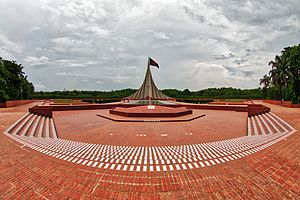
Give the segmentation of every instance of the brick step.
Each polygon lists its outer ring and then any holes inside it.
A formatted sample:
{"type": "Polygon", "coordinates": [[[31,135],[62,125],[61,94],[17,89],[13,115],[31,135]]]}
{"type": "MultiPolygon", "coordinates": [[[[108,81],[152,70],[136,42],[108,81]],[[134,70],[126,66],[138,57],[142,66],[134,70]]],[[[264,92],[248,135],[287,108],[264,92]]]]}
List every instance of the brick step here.
{"type": "Polygon", "coordinates": [[[53,139],[57,139],[58,138],[55,126],[53,118],[50,118],[50,124],[52,136],[53,139]]]}
{"type": "Polygon", "coordinates": [[[12,133],[21,122],[28,117],[30,113],[28,113],[26,114],[13,124],[8,128],[5,130],[5,133],[12,133]]]}
{"type": "Polygon", "coordinates": [[[56,139],[58,138],[53,118],[42,116],[37,115],[37,114],[28,113],[25,115],[9,127],[5,132],[14,135],[42,138],[51,138],[56,139]]]}
{"type": "Polygon", "coordinates": [[[295,130],[292,126],[287,123],[279,117],[276,115],[272,113],[269,114],[272,115],[276,120],[277,118],[277,122],[278,120],[288,131],[292,131],[295,130]]]}
{"type": "Polygon", "coordinates": [[[29,137],[34,137],[36,131],[41,118],[41,116],[37,116],[36,120],[35,120],[33,125],[29,132],[29,136],[28,134],[29,137]]]}
{"type": "Polygon", "coordinates": [[[36,117],[38,116],[34,115],[29,119],[31,120],[28,120],[26,124],[22,130],[19,135],[24,136],[25,136],[28,131],[30,128],[31,126],[32,128],[33,122],[34,122],[36,117]]]}
{"type": "Polygon", "coordinates": [[[43,115],[42,118],[39,124],[39,126],[37,130],[37,137],[40,138],[42,137],[44,129],[45,118],[43,115]]]}
{"type": "Polygon", "coordinates": [[[268,123],[262,115],[258,115],[258,117],[263,125],[265,133],[269,134],[273,134],[274,133],[272,129],[270,127],[268,123]]]}
{"type": "Polygon", "coordinates": [[[262,117],[269,126],[273,133],[279,133],[281,132],[276,125],[276,122],[271,119],[265,114],[263,115],[262,116],[262,117]]]}
{"type": "Polygon", "coordinates": [[[288,130],[285,125],[281,125],[283,124],[275,117],[269,113],[265,114],[269,117],[269,119],[273,121],[273,123],[274,121],[276,125],[278,130],[280,130],[281,134],[283,132],[288,132],[288,130]]]}
{"type": "Polygon", "coordinates": [[[253,128],[252,124],[251,119],[249,116],[247,119],[247,136],[251,136],[253,133],[253,128]]]}
{"type": "Polygon", "coordinates": [[[20,130],[15,135],[8,133],[8,136],[34,150],[52,157],[69,162],[82,165],[89,167],[95,167],[107,170],[117,170],[141,172],[139,171],[150,172],[171,171],[184,170],[212,166],[239,159],[262,150],[286,138],[295,132],[293,128],[276,115],[270,114],[264,114],[260,116],[248,117],[248,123],[249,137],[247,136],[199,144],[191,144],[172,146],[120,146],[101,144],[95,144],[59,139],[48,139],[57,137],[54,121],[54,119],[40,116],[30,115],[24,117],[10,130],[20,130]],[[28,128],[26,134],[20,134],[28,128]],[[36,137],[40,134],[40,138],[36,137]],[[48,133],[46,131],[48,126],[48,133]]]}
{"type": "Polygon", "coordinates": [[[148,172],[171,171],[184,170],[203,167],[207,167],[239,159],[262,150],[288,137],[293,131],[287,134],[269,134],[250,137],[242,137],[207,143],[173,146],[155,146],[145,147],[119,146],[100,144],[95,144],[59,139],[55,140],[51,140],[44,138],[38,139],[33,137],[11,136],[18,141],[33,149],[49,156],[76,164],[83,165],[89,167],[94,167],[111,170],[133,171],[137,172],[141,171],[148,172]]]}
{"type": "Polygon", "coordinates": [[[272,113],[267,113],[258,115],[248,117],[248,129],[247,136],[264,135],[268,134],[281,133],[286,133],[294,130],[293,127],[292,127],[283,120],[274,114],[272,113]]]}
{"type": "Polygon", "coordinates": [[[34,114],[30,114],[27,116],[18,124],[16,126],[10,133],[14,135],[19,135],[21,130],[24,129],[25,126],[30,119],[33,115],[34,114]]]}
{"type": "Polygon", "coordinates": [[[50,137],[49,122],[49,117],[46,117],[45,119],[45,123],[44,127],[45,125],[44,130],[44,138],[49,138],[50,137]]]}
{"type": "Polygon", "coordinates": [[[259,134],[258,130],[259,131],[257,122],[256,121],[255,117],[251,116],[251,121],[253,129],[253,133],[252,131],[253,134],[251,135],[257,135],[255,136],[259,135],[258,132],[259,134]]]}

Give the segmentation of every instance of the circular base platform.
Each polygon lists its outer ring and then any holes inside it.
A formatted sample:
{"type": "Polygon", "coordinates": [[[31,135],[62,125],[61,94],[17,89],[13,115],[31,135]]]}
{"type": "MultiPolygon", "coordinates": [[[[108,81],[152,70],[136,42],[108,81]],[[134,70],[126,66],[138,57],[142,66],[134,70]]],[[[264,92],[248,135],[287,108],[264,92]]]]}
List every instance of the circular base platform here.
{"type": "Polygon", "coordinates": [[[189,109],[185,107],[172,107],[162,106],[152,105],[149,105],[145,106],[137,106],[128,108],[124,107],[117,107],[110,110],[109,111],[110,114],[113,114],[128,117],[177,117],[192,114],[192,110],[189,109]]]}

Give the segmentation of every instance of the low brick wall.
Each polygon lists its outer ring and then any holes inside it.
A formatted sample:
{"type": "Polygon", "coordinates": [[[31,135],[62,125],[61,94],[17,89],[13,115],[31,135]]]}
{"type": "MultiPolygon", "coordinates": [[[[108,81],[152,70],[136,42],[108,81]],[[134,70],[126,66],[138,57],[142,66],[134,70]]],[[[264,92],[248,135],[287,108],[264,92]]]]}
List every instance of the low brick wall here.
{"type": "Polygon", "coordinates": [[[254,115],[261,114],[265,113],[270,112],[271,109],[268,107],[264,106],[260,104],[248,104],[248,116],[252,116],[254,115]]]}
{"type": "Polygon", "coordinates": [[[31,108],[29,108],[29,112],[36,114],[41,115],[48,117],[52,117],[52,111],[58,111],[77,110],[85,110],[104,109],[111,109],[117,106],[119,106],[122,104],[88,104],[84,105],[58,105],[40,106],[35,106],[31,108]]]}
{"type": "Polygon", "coordinates": [[[12,101],[7,101],[4,103],[0,103],[0,108],[5,108],[12,107],[20,105],[22,105],[30,103],[35,102],[35,100],[16,100],[12,101]]]}
{"type": "Polygon", "coordinates": [[[262,114],[268,112],[270,112],[270,108],[265,106],[261,104],[255,104],[237,103],[228,103],[224,102],[222,105],[222,103],[205,105],[206,104],[195,104],[187,105],[185,106],[191,109],[200,109],[219,110],[232,110],[238,112],[248,112],[248,116],[254,116],[252,115],[262,114]]]}
{"type": "Polygon", "coordinates": [[[33,106],[35,107],[29,108],[29,112],[32,113],[47,117],[52,117],[52,107],[50,106],[33,106]]]}
{"type": "Polygon", "coordinates": [[[211,102],[207,104],[221,105],[245,105],[245,103],[241,101],[242,102],[225,102],[221,101],[223,102],[211,102]]]}
{"type": "Polygon", "coordinates": [[[176,117],[192,114],[192,110],[189,109],[185,107],[175,108],[170,109],[170,108],[167,109],[161,106],[156,107],[156,109],[152,110],[147,110],[145,105],[144,107],[132,108],[117,107],[109,110],[109,113],[112,114],[128,117],[176,117]]]}
{"type": "MultiPolygon", "coordinates": [[[[131,104],[112,103],[108,104],[97,104],[75,105],[62,105],[36,106],[29,109],[29,112],[49,117],[52,117],[52,111],[56,111],[79,110],[83,110],[106,109],[111,109],[115,107],[133,107],[138,106],[140,105],[131,104]]],[[[260,104],[252,104],[230,105],[220,105],[200,104],[178,104],[174,105],[165,105],[163,106],[170,107],[185,107],[191,109],[197,109],[220,110],[224,110],[240,112],[248,112],[248,116],[256,115],[258,114],[262,114],[270,111],[270,108],[260,104]]]]}
{"type": "Polygon", "coordinates": [[[284,107],[295,108],[300,108],[300,104],[293,104],[289,101],[285,101],[281,102],[280,100],[263,100],[263,102],[270,103],[270,104],[279,105],[284,107]]]}
{"type": "Polygon", "coordinates": [[[189,104],[184,106],[188,107],[186,108],[195,109],[200,109],[217,110],[229,110],[241,112],[247,112],[247,105],[218,105],[202,104],[189,104]]]}

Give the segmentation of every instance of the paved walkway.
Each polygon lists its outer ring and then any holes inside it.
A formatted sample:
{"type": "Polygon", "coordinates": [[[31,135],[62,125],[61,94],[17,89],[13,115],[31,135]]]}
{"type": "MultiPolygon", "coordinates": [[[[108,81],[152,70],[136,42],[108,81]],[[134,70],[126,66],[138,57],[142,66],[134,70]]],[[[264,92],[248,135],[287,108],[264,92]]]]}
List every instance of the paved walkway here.
{"type": "MultiPolygon", "coordinates": [[[[101,118],[96,114],[108,115],[108,110],[92,110],[86,111],[64,111],[54,112],[53,116],[59,137],[65,139],[85,142],[90,143],[113,145],[144,146],[163,146],[170,145],[191,144],[208,142],[220,140],[230,139],[238,137],[246,136],[247,114],[246,112],[223,111],[207,110],[193,110],[193,117],[204,114],[205,116],[195,120],[187,122],[147,122],[143,123],[131,122],[114,122],[110,120],[101,118]]],[[[177,117],[176,119],[185,119],[187,116],[177,117]]],[[[157,120],[157,118],[143,118],[149,120],[157,120]]],[[[113,116],[123,120],[125,117],[118,116],[113,116]]],[[[173,118],[163,118],[166,119],[175,119],[173,118]]]]}
{"type": "MultiPolygon", "coordinates": [[[[193,169],[186,163],[186,169],[181,165],[178,171],[175,164],[174,170],[157,170],[154,167],[152,172],[148,166],[144,172],[142,167],[140,171],[124,170],[124,166],[119,169],[117,164],[111,169],[111,165],[106,169],[102,167],[93,167],[95,161],[88,166],[89,161],[82,165],[83,160],[78,164],[71,161],[67,162],[64,156],[60,159],[38,152],[19,143],[4,134],[0,134],[0,198],[21,199],[27,198],[36,199],[57,199],[61,198],[84,199],[189,199],[279,199],[298,199],[300,194],[300,167],[299,150],[300,145],[299,131],[269,147],[238,159],[218,164],[209,162],[210,166],[202,167],[193,165],[193,169]]],[[[272,105],[267,105],[272,108],[272,112],[287,122],[296,129],[300,129],[300,109],[284,108],[272,105]]],[[[0,131],[2,132],[26,113],[26,107],[13,109],[0,111],[0,131]]],[[[276,134],[268,134],[266,127],[264,132],[257,127],[258,137],[270,137],[276,134]]],[[[33,137],[29,140],[39,140],[41,145],[47,146],[46,141],[51,141],[51,139],[33,137]]],[[[257,126],[264,121],[260,119],[254,119],[257,126]]],[[[271,132],[275,131],[270,126],[271,132]]],[[[24,136],[15,136],[17,137],[24,138],[24,136]]],[[[65,142],[60,138],[58,141],[65,142]]]]}

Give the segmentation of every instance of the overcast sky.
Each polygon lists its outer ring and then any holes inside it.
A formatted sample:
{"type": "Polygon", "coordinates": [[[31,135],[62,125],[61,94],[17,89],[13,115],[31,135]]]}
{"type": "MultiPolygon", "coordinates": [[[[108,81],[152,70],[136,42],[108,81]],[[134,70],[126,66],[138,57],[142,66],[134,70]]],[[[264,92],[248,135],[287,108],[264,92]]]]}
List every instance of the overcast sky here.
{"type": "Polygon", "coordinates": [[[0,0],[0,56],[9,60],[15,60],[23,65],[29,80],[34,83],[36,90],[107,90],[127,88],[138,88],[143,80],[147,63],[147,56],[151,57],[159,63],[160,68],[152,68],[153,77],[159,89],[170,88],[197,90],[210,87],[230,87],[251,88],[258,87],[258,79],[270,70],[268,62],[285,47],[300,43],[300,0],[282,0],[276,1],[260,0],[252,1],[234,0],[230,1],[222,0],[192,1],[176,0],[126,0],[115,1],[111,0],[0,0]]]}

